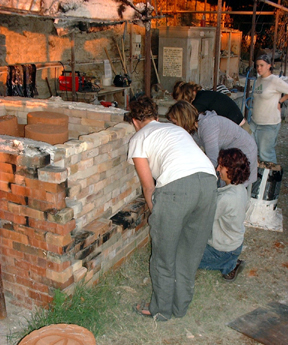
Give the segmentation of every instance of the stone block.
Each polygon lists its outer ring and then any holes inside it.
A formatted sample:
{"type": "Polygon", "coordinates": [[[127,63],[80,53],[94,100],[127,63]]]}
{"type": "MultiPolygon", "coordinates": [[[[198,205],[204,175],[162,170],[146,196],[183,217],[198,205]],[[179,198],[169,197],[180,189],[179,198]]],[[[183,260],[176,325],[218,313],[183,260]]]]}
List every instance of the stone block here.
{"type": "Polygon", "coordinates": [[[49,165],[44,168],[38,169],[38,177],[40,181],[46,182],[59,184],[65,181],[67,181],[66,180],[68,176],[68,172],[66,168],[60,168],[55,166],[49,165]]]}
{"type": "Polygon", "coordinates": [[[74,218],[74,213],[72,208],[64,208],[66,209],[58,210],[53,210],[47,211],[47,220],[51,222],[54,222],[60,224],[65,224],[72,220],[73,216],[74,218]]]}

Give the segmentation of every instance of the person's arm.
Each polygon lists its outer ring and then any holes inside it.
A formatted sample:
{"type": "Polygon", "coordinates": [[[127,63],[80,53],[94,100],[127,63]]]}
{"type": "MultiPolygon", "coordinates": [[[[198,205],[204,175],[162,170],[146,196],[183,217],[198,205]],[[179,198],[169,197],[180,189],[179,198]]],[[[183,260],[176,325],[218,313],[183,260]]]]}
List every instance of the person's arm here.
{"type": "Polygon", "coordinates": [[[143,193],[146,201],[149,208],[150,212],[152,212],[153,206],[152,199],[152,195],[155,189],[155,185],[149,165],[147,158],[133,158],[133,161],[138,175],[143,189],[143,193]]]}
{"type": "Polygon", "coordinates": [[[288,94],[283,95],[279,100],[278,107],[278,108],[281,112],[281,107],[283,103],[287,100],[288,100],[288,94]]]}

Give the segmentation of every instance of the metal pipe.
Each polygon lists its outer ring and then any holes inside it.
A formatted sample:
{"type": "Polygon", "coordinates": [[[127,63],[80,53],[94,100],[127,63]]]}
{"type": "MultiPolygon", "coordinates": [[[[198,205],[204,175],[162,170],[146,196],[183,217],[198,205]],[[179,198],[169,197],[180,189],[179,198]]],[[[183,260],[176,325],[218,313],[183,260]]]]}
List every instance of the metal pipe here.
{"type": "MultiPolygon", "coordinates": [[[[168,14],[172,13],[171,14],[177,13],[175,14],[182,13],[194,13],[213,14],[217,15],[217,11],[205,11],[185,10],[177,10],[176,12],[172,10],[163,10],[162,13],[168,14]]],[[[236,14],[243,15],[253,15],[253,11],[223,11],[222,14],[233,14],[238,15],[236,14]]],[[[257,11],[256,14],[259,15],[274,15],[274,11],[257,11]]]]}
{"type": "MultiPolygon", "coordinates": [[[[145,78],[144,76],[145,82],[145,92],[146,96],[150,97],[151,91],[151,60],[150,56],[151,46],[151,21],[147,21],[145,24],[145,78]]],[[[146,0],[146,6],[148,7],[150,3],[150,0],[146,0]]]]}
{"type": "Polygon", "coordinates": [[[217,21],[216,35],[215,44],[215,57],[214,72],[213,89],[215,92],[217,88],[218,78],[219,69],[220,59],[220,54],[221,34],[221,26],[222,4],[222,0],[218,0],[218,4],[217,21]]]}
{"type": "Polygon", "coordinates": [[[265,0],[260,0],[260,1],[272,6],[280,9],[284,11],[287,11],[288,13],[288,8],[285,7],[279,4],[279,3],[277,4],[271,1],[265,0]]]}
{"type": "MultiPolygon", "coordinates": [[[[273,67],[274,67],[275,55],[277,39],[278,28],[278,24],[280,12],[279,8],[278,10],[277,8],[275,20],[274,36],[273,47],[272,56],[272,60],[271,62],[273,67]]],[[[280,4],[280,0],[278,0],[278,4],[280,4]]]]}
{"type": "MultiPolygon", "coordinates": [[[[76,99],[76,95],[75,70],[75,37],[74,32],[72,32],[71,37],[71,62],[72,80],[72,101],[75,101],[76,99]]],[[[80,83],[80,80],[79,81],[80,83]]]]}
{"type": "MultiPolygon", "coordinates": [[[[249,60],[249,71],[251,70],[253,61],[254,49],[254,41],[256,22],[256,16],[257,0],[254,0],[253,7],[253,15],[252,19],[251,36],[250,51],[249,60]]],[[[247,83],[246,93],[245,98],[246,100],[249,96],[250,90],[250,81],[249,76],[250,78],[250,72],[249,72],[247,83]]],[[[247,119],[248,114],[248,110],[245,106],[245,118],[247,119]]]]}

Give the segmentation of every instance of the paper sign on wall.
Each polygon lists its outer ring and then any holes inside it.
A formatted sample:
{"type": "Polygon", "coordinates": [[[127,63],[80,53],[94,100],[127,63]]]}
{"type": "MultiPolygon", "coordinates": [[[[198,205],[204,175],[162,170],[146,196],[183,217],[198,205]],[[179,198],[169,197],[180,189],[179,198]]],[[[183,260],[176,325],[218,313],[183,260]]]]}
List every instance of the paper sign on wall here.
{"type": "Polygon", "coordinates": [[[183,48],[167,47],[163,47],[163,76],[166,77],[182,77],[182,70],[183,52],[183,48]]]}

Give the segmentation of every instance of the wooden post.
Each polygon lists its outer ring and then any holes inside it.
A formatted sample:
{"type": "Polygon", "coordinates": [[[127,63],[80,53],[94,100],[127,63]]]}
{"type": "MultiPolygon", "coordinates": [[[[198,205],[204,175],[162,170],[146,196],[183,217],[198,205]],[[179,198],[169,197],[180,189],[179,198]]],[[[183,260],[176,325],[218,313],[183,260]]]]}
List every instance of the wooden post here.
{"type": "Polygon", "coordinates": [[[1,263],[0,265],[0,319],[5,319],[7,317],[6,306],[4,293],[3,289],[2,274],[1,267],[1,263]]]}
{"type": "MultiPolygon", "coordinates": [[[[253,11],[252,23],[251,34],[250,52],[249,61],[249,70],[251,70],[253,62],[254,48],[254,39],[256,23],[256,14],[257,4],[257,0],[254,0],[253,11]]],[[[249,80],[248,78],[246,86],[247,84],[245,99],[249,98],[250,90],[250,79],[249,80]]],[[[245,116],[243,116],[247,119],[248,114],[248,110],[245,106],[245,116]]],[[[249,76],[250,78],[250,73],[249,72],[249,76]]]]}
{"type": "MultiPolygon", "coordinates": [[[[148,20],[145,25],[146,28],[145,33],[145,92],[146,96],[150,97],[151,93],[151,44],[151,20],[148,20]]],[[[151,1],[147,0],[145,5],[149,6],[150,2],[151,1]]]]}
{"type": "MultiPolygon", "coordinates": [[[[272,55],[272,59],[271,64],[272,62],[272,66],[274,69],[275,59],[275,55],[277,39],[278,27],[279,17],[280,11],[278,8],[276,12],[275,22],[274,33],[273,48],[272,55]]],[[[278,0],[278,5],[280,5],[280,0],[278,0]]]]}

